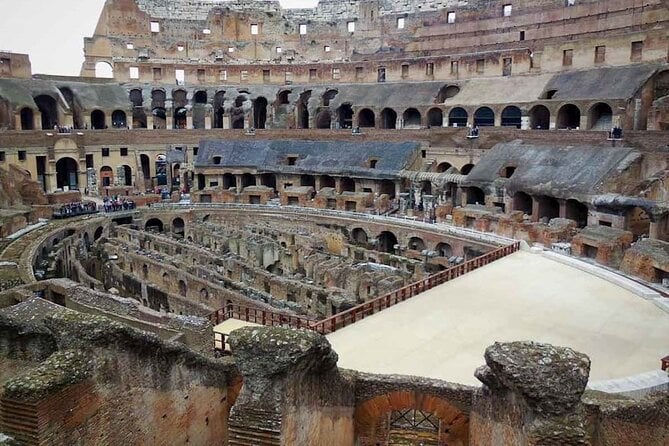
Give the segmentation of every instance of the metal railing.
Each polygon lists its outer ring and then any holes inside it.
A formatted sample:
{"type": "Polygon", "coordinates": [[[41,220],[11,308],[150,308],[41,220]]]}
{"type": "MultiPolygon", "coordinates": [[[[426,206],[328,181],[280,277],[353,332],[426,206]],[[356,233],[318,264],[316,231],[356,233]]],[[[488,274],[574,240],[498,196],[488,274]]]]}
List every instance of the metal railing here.
{"type": "Polygon", "coordinates": [[[308,329],[316,321],[302,316],[290,315],[262,309],[249,307],[231,303],[209,315],[209,319],[215,326],[229,319],[234,319],[266,326],[278,326],[294,328],[303,328],[308,329]]]}
{"type": "Polygon", "coordinates": [[[516,252],[520,249],[520,241],[490,252],[461,264],[440,272],[424,279],[374,299],[315,323],[310,328],[322,334],[331,333],[390,307],[407,300],[433,288],[493,262],[516,252]]]}
{"type": "Polygon", "coordinates": [[[231,304],[210,314],[209,318],[212,323],[216,325],[228,319],[235,319],[267,326],[281,326],[285,327],[310,329],[322,334],[328,334],[411,298],[431,289],[516,252],[520,249],[520,242],[516,242],[495,250],[394,291],[320,321],[316,321],[305,317],[289,315],[271,311],[231,304]]]}

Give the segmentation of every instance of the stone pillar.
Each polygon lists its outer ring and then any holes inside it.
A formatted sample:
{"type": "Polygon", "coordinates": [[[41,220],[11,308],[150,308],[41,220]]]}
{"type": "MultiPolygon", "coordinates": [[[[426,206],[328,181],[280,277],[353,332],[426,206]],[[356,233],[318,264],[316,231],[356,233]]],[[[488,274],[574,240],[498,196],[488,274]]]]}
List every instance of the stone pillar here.
{"type": "Polygon", "coordinates": [[[502,124],[502,113],[500,112],[494,114],[494,126],[496,127],[500,127],[502,124]]]}
{"type": "Polygon", "coordinates": [[[335,179],[335,187],[336,193],[340,194],[342,192],[341,187],[341,179],[342,178],[338,177],[336,178],[335,179]]]}
{"type": "Polygon", "coordinates": [[[147,129],[153,129],[154,121],[152,112],[146,115],[147,125],[147,129]]]}
{"type": "Polygon", "coordinates": [[[549,120],[549,129],[552,130],[556,129],[557,125],[557,115],[552,113],[551,113],[549,120]]]}
{"type": "MultiPolygon", "coordinates": [[[[42,128],[42,121],[41,114],[39,113],[35,113],[34,116],[34,129],[39,130],[43,129],[42,128]]],[[[89,115],[88,119],[89,129],[90,127],[90,117],[89,115]]]]}
{"type": "Polygon", "coordinates": [[[559,209],[559,218],[567,218],[566,215],[567,215],[566,208],[566,200],[562,199],[558,199],[559,209]]]}
{"type": "Polygon", "coordinates": [[[173,120],[173,116],[171,115],[167,115],[166,118],[166,128],[169,129],[173,129],[174,125],[173,120]]]}
{"type": "Polygon", "coordinates": [[[442,127],[446,128],[447,126],[448,128],[448,115],[445,113],[443,113],[442,118],[442,127]]]}
{"type": "Polygon", "coordinates": [[[193,127],[193,119],[191,111],[190,113],[189,111],[187,115],[186,128],[188,129],[192,129],[193,127]]]}
{"type": "Polygon", "coordinates": [[[470,443],[474,445],[488,444],[491,439],[503,432],[503,444],[532,446],[549,444],[564,445],[591,444],[587,414],[581,399],[586,387],[590,370],[590,360],[586,355],[567,348],[532,342],[513,342],[509,343],[497,343],[486,349],[485,356],[486,365],[479,367],[474,374],[484,385],[481,389],[476,390],[473,398],[470,420],[470,443]]]}
{"type": "Polygon", "coordinates": [[[579,128],[579,130],[587,130],[589,127],[589,122],[588,113],[582,113],[580,117],[579,128]]]}
{"type": "Polygon", "coordinates": [[[538,222],[539,218],[539,214],[540,208],[539,210],[540,205],[539,202],[536,197],[532,196],[532,210],[531,221],[534,222],[538,222]]]}
{"type": "Polygon", "coordinates": [[[113,128],[112,119],[112,115],[110,111],[109,113],[105,113],[105,127],[109,129],[113,128]]]}
{"type": "Polygon", "coordinates": [[[395,184],[395,196],[396,198],[399,197],[402,192],[402,185],[401,181],[396,181],[395,184]]]}
{"type": "Polygon", "coordinates": [[[236,365],[242,376],[244,384],[237,400],[230,413],[228,428],[249,438],[249,444],[274,444],[299,445],[351,445],[355,444],[353,418],[353,409],[355,405],[355,395],[351,381],[344,379],[337,368],[337,356],[324,336],[308,330],[296,330],[279,327],[249,327],[236,330],[229,336],[229,344],[234,352],[236,365]],[[259,439],[257,432],[263,432],[259,439]]]}
{"type": "Polygon", "coordinates": [[[224,115],[222,119],[223,129],[230,129],[231,127],[231,123],[230,116],[228,115],[224,115]]]}
{"type": "Polygon", "coordinates": [[[210,115],[206,115],[208,116],[205,116],[205,129],[210,130],[208,129],[212,129],[212,119],[210,115]]]}
{"type": "Polygon", "coordinates": [[[241,193],[242,191],[242,176],[240,175],[235,175],[236,185],[237,193],[241,193]]]}
{"type": "Polygon", "coordinates": [[[14,115],[15,125],[15,129],[17,130],[21,130],[22,128],[21,115],[22,114],[18,113],[14,115]]]}
{"type": "Polygon", "coordinates": [[[63,122],[61,123],[59,123],[59,125],[64,126],[74,127],[74,125],[73,116],[70,114],[64,114],[63,117],[63,122]]]}

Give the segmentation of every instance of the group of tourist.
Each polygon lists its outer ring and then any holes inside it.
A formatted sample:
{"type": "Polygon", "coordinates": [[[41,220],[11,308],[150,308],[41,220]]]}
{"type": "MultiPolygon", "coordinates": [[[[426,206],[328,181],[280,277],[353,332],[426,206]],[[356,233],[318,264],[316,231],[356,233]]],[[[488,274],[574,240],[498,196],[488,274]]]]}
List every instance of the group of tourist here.
{"type": "Polygon", "coordinates": [[[69,218],[89,214],[98,213],[98,208],[95,202],[84,201],[86,202],[74,202],[63,205],[54,213],[54,218],[69,218]]]}
{"type": "Polygon", "coordinates": [[[132,210],[136,209],[136,204],[132,200],[116,196],[114,197],[105,197],[103,203],[103,208],[105,213],[132,210]]]}
{"type": "Polygon", "coordinates": [[[468,136],[471,137],[479,137],[480,133],[480,129],[479,128],[477,125],[473,125],[475,126],[469,128],[469,132],[468,136]]]}
{"type": "Polygon", "coordinates": [[[54,131],[56,131],[58,133],[71,133],[73,129],[73,126],[60,126],[56,124],[55,126],[54,124],[54,131]]]}
{"type": "Polygon", "coordinates": [[[622,139],[623,132],[622,128],[618,127],[619,126],[614,126],[609,132],[609,138],[612,139],[622,139]]]}

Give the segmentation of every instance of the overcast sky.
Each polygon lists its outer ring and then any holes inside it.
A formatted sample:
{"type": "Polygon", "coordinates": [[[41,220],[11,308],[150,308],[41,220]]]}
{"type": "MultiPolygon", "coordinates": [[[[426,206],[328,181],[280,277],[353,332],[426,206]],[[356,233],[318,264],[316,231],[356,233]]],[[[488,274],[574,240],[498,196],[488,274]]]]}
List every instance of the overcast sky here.
{"type": "MultiPolygon", "coordinates": [[[[20,53],[28,53],[31,59],[33,73],[69,75],[78,76],[83,60],[83,38],[92,36],[105,0],[0,0],[0,49],[20,53]]],[[[317,4],[317,0],[280,0],[282,6],[287,8],[312,7],[317,4]]]]}

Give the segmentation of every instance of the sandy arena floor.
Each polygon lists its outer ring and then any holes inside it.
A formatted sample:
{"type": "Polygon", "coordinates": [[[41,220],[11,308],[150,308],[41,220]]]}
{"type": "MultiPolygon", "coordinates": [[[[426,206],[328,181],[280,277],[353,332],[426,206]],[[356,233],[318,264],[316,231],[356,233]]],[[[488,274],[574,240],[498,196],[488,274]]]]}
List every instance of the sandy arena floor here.
{"type": "Polygon", "coordinates": [[[653,304],[616,285],[577,269],[529,252],[519,252],[327,336],[339,356],[339,367],[375,373],[418,375],[471,385],[481,385],[473,375],[474,369],[484,363],[483,354],[486,347],[496,341],[532,340],[570,347],[589,355],[592,361],[590,381],[619,378],[659,368],[659,359],[669,354],[669,315],[653,304]]]}

